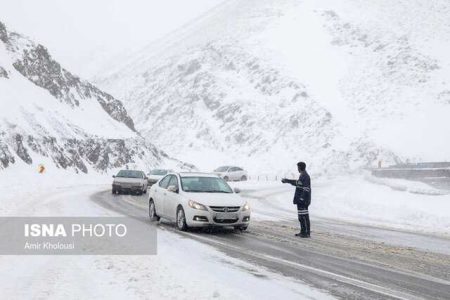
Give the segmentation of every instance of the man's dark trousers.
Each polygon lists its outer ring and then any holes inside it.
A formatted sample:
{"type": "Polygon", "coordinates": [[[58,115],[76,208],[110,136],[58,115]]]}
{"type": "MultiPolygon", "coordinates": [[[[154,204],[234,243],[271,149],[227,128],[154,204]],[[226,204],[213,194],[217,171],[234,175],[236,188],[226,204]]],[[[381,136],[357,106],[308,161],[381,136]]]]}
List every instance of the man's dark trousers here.
{"type": "Polygon", "coordinates": [[[309,217],[308,206],[306,206],[302,204],[297,204],[298,214],[298,218],[300,223],[301,229],[301,234],[304,235],[310,235],[310,221],[309,217]]]}

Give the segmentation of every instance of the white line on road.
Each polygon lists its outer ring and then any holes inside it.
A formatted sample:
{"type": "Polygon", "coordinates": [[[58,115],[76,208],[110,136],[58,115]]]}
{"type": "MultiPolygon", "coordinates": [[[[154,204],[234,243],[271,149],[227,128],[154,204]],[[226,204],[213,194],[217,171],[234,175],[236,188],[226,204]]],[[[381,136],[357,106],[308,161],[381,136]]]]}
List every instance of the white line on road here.
{"type": "MultiPolygon", "coordinates": [[[[268,261],[276,262],[281,264],[301,270],[305,270],[330,278],[340,282],[348,284],[389,297],[405,300],[423,300],[424,298],[419,297],[399,291],[394,291],[384,287],[360,280],[349,277],[302,264],[265,254],[261,254],[250,250],[245,250],[245,254],[257,258],[268,261]]],[[[208,243],[213,243],[228,249],[242,252],[241,248],[200,236],[184,232],[180,232],[181,234],[186,235],[198,240],[202,240],[208,243]]]]}
{"type": "MultiPolygon", "coordinates": [[[[300,270],[304,270],[333,279],[337,281],[361,288],[373,292],[386,296],[398,299],[413,300],[423,300],[423,298],[399,291],[395,291],[391,289],[350,277],[306,265],[270,255],[259,253],[249,250],[245,250],[244,254],[257,258],[268,261],[276,262],[283,265],[295,268],[300,270]]],[[[239,252],[243,252],[243,249],[215,240],[190,233],[178,231],[178,233],[189,237],[193,239],[201,240],[210,244],[215,244],[225,248],[239,252]]],[[[147,209],[147,207],[127,199],[121,199],[125,202],[133,206],[143,209],[147,209]]]]}

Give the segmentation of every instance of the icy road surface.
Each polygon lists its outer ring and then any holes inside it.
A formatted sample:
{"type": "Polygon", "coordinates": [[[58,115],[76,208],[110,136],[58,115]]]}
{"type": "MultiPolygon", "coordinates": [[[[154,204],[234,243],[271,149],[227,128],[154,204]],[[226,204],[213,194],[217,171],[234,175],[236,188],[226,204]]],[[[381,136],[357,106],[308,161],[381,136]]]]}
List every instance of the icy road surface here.
{"type": "MultiPolygon", "coordinates": [[[[158,255],[142,256],[137,255],[61,256],[0,256],[0,299],[277,299],[333,299],[332,295],[294,279],[290,279],[266,269],[227,255],[208,245],[174,232],[169,225],[167,230],[158,230],[158,255]]],[[[127,202],[137,200],[145,201],[144,197],[120,196],[113,198],[109,190],[104,192],[109,185],[89,184],[82,184],[79,177],[71,183],[71,177],[50,177],[48,181],[42,180],[37,186],[31,186],[25,191],[20,190],[21,185],[11,185],[9,189],[0,190],[0,216],[118,216],[120,212],[131,213],[134,207],[127,202]],[[106,209],[90,200],[118,204],[116,211],[106,209]],[[123,204],[123,209],[117,209],[123,204]]],[[[143,221],[142,230],[148,230],[149,223],[143,221]]],[[[94,181],[91,177],[85,181],[94,181]]],[[[138,211],[144,213],[143,208],[138,211]]]]}
{"type": "MultiPolygon", "coordinates": [[[[298,231],[294,208],[291,213],[291,219],[286,215],[287,211],[274,205],[270,200],[271,195],[282,192],[279,187],[272,190],[242,192],[245,196],[254,198],[257,203],[266,205],[254,205],[254,213],[256,217],[246,233],[237,233],[232,230],[213,230],[209,232],[198,230],[186,233],[178,231],[172,223],[160,222],[158,226],[160,232],[174,233],[183,238],[197,241],[214,247],[228,256],[267,270],[305,283],[320,290],[325,290],[337,298],[388,299],[450,299],[450,240],[445,237],[429,236],[396,230],[366,226],[317,218],[312,217],[313,227],[313,239],[299,239],[293,235],[298,231]],[[260,218],[265,215],[273,220],[260,218]],[[269,209],[261,209],[261,207],[272,207],[269,209]]],[[[91,199],[105,208],[126,215],[140,217],[147,216],[147,196],[113,195],[109,190],[93,194],[91,199]]],[[[143,231],[147,227],[149,222],[143,222],[143,231]]]]}

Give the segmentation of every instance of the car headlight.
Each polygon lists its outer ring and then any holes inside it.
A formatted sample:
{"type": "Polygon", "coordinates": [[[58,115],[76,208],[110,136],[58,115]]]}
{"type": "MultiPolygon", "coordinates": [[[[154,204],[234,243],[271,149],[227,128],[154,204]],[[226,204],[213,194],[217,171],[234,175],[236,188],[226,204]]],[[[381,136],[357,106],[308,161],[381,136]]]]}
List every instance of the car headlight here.
{"type": "Polygon", "coordinates": [[[249,202],[245,203],[246,204],[242,207],[242,211],[246,211],[250,209],[250,205],[247,203],[249,202]]]}
{"type": "Polygon", "coordinates": [[[188,200],[190,201],[188,203],[189,207],[200,210],[205,210],[205,211],[207,210],[206,206],[203,205],[192,200],[188,200]]]}

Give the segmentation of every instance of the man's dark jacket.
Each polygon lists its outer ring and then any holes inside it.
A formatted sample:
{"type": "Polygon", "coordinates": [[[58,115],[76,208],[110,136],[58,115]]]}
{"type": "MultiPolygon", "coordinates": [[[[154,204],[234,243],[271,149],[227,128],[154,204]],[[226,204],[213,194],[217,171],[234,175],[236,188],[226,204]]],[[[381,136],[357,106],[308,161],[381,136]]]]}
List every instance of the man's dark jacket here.
{"type": "Polygon", "coordinates": [[[295,195],[294,196],[293,203],[306,208],[310,205],[311,201],[311,185],[310,178],[309,174],[305,171],[302,171],[297,181],[293,180],[288,180],[288,182],[296,187],[295,195]]]}

